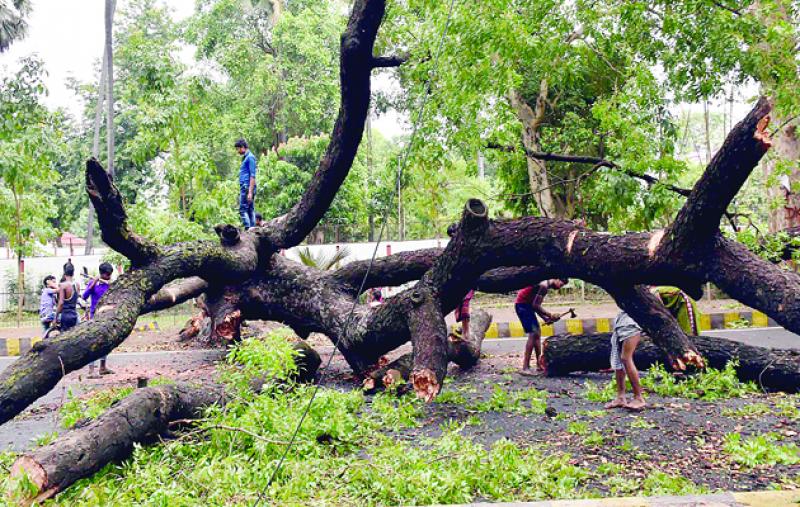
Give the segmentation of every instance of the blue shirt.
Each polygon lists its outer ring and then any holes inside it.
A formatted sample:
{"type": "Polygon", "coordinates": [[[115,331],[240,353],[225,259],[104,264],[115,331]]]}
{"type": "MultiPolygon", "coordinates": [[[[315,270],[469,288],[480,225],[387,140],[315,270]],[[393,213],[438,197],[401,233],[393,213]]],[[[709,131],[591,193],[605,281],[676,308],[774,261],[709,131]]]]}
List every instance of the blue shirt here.
{"type": "Polygon", "coordinates": [[[256,179],[256,170],[257,166],[255,157],[250,150],[247,150],[243,158],[240,170],[239,179],[240,185],[249,186],[249,182],[251,178],[256,179]]]}

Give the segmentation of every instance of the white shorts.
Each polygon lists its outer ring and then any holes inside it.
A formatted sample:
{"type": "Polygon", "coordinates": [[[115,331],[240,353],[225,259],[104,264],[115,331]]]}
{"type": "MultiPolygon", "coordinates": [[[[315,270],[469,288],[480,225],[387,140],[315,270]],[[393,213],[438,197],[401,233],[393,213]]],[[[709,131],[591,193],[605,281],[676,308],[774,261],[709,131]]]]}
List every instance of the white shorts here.
{"type": "Polygon", "coordinates": [[[613,370],[625,370],[621,360],[621,355],[622,343],[630,337],[641,334],[641,327],[629,316],[623,311],[616,317],[610,341],[611,341],[610,365],[613,370]]]}

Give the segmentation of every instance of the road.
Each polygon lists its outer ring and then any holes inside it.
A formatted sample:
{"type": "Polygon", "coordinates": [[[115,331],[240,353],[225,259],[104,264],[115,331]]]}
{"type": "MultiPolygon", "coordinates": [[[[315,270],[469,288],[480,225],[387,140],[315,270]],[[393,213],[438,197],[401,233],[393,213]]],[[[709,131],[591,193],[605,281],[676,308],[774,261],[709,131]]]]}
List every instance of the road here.
{"type": "MultiPolygon", "coordinates": [[[[86,372],[83,370],[72,373],[53,390],[33,405],[34,413],[22,419],[13,420],[0,427],[0,450],[20,450],[30,447],[34,439],[50,432],[59,430],[57,407],[67,399],[68,389],[75,395],[94,387],[102,387],[102,384],[88,385],[84,383],[82,377],[86,372]]],[[[120,378],[135,380],[137,372],[144,372],[149,378],[163,373],[171,377],[185,375],[190,377],[201,368],[205,368],[207,373],[210,364],[222,357],[224,351],[216,350],[196,350],[190,351],[127,353],[110,354],[109,365],[117,371],[117,386],[120,378]]],[[[800,337],[781,328],[751,329],[710,331],[705,334],[742,342],[747,344],[777,348],[800,348],[800,337]]],[[[483,350],[489,354],[523,353],[525,338],[507,338],[484,341],[483,350]]],[[[0,357],[0,372],[6,368],[18,358],[15,357],[0,357]]],[[[332,347],[319,347],[319,351],[324,354],[330,351],[332,347]]]]}
{"type": "MultiPolygon", "coordinates": [[[[751,345],[781,349],[790,348],[800,348],[800,336],[779,327],[766,328],[726,330],[706,331],[702,333],[705,335],[719,337],[751,345]]],[[[526,338],[505,338],[504,339],[488,340],[484,341],[482,349],[486,352],[495,354],[506,353],[522,352],[526,338]]]]}
{"type": "MultiPolygon", "coordinates": [[[[69,399],[69,394],[78,395],[90,389],[105,387],[109,385],[134,385],[137,376],[142,375],[152,378],[161,375],[173,378],[191,378],[201,371],[204,376],[209,376],[210,364],[222,357],[224,350],[191,350],[185,351],[127,353],[110,354],[108,361],[109,366],[116,374],[97,381],[83,380],[87,373],[86,369],[71,373],[46,395],[33,404],[28,415],[12,420],[0,426],[0,450],[23,450],[30,447],[35,439],[52,432],[60,430],[57,408],[69,399]]],[[[18,357],[0,357],[0,372],[15,361],[18,357]]]]}

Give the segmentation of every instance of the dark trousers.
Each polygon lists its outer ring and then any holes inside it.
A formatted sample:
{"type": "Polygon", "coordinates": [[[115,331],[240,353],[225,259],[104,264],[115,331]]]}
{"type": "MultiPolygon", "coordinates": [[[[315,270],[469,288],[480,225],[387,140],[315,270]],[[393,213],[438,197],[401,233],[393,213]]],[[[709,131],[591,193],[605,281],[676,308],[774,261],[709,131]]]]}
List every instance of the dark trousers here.
{"type": "Polygon", "coordinates": [[[244,185],[240,183],[239,211],[244,229],[248,229],[255,226],[255,202],[256,188],[253,189],[253,198],[248,204],[247,197],[249,184],[244,185]]]}

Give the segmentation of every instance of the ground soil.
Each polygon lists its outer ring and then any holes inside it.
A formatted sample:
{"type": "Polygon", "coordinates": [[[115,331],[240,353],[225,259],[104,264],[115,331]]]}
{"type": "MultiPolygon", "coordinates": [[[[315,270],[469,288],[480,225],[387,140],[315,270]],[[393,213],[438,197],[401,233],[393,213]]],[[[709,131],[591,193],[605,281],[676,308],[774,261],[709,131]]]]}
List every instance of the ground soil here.
{"type": "MultiPolygon", "coordinates": [[[[610,374],[584,374],[560,378],[526,377],[516,373],[522,358],[518,353],[483,357],[477,367],[465,373],[452,365],[445,391],[460,391],[466,400],[463,404],[439,403],[425,405],[421,427],[402,431],[397,437],[412,442],[423,436],[436,437],[444,424],[478,419],[481,423],[465,426],[464,433],[487,446],[502,438],[540,447],[544,453],[569,453],[573,464],[593,469],[607,462],[621,465],[620,479],[641,480],[656,470],[684,477],[711,490],[759,490],[779,483],[783,487],[796,486],[800,465],[762,467],[748,470],[734,463],[722,450],[725,434],[736,432],[749,436],[771,432],[780,436],[782,443],[800,444],[800,419],[792,419],[772,413],[755,417],[726,415],[726,411],[759,402],[774,408],[781,397],[771,393],[712,402],[648,395],[648,409],[641,413],[632,413],[621,409],[606,411],[599,402],[590,402],[584,395],[588,383],[603,387],[611,380],[610,374]],[[505,412],[477,412],[467,406],[489,399],[495,386],[511,391],[535,388],[546,392],[550,415],[527,415],[505,412]],[[568,432],[569,423],[585,421],[590,431],[597,430],[604,438],[602,445],[589,445],[584,442],[586,436],[568,432]],[[629,450],[619,449],[624,443],[629,450]]],[[[71,389],[74,395],[85,396],[96,389],[135,384],[137,378],[162,376],[179,380],[207,381],[213,377],[214,365],[207,359],[155,365],[144,362],[124,365],[111,363],[116,373],[98,380],[87,380],[85,370],[71,373],[51,395],[18,418],[1,428],[0,446],[19,450],[32,445],[30,439],[37,434],[58,429],[58,409],[71,389]]],[[[341,357],[336,354],[323,381],[326,386],[348,389],[359,388],[341,357]]],[[[174,333],[163,332],[146,334],[144,340],[148,347],[174,346],[174,333]]],[[[249,323],[245,334],[258,334],[271,327],[261,323],[249,323]]],[[[311,336],[310,341],[317,345],[331,345],[323,336],[311,336]]],[[[608,487],[599,477],[591,489],[607,491],[608,487]]],[[[392,353],[392,358],[409,350],[408,345],[392,353]]],[[[138,337],[134,336],[126,344],[136,344],[138,337]]],[[[323,353],[323,368],[330,355],[323,353]]]]}
{"type": "MultiPolygon", "coordinates": [[[[541,447],[544,453],[569,453],[572,464],[593,469],[602,464],[613,463],[621,465],[620,478],[640,481],[656,470],[684,477],[711,490],[760,490],[779,484],[783,488],[796,488],[800,465],[779,465],[747,469],[733,462],[722,450],[725,434],[739,432],[744,437],[772,432],[779,436],[781,444],[793,443],[800,446],[800,420],[772,414],[746,417],[723,414],[728,410],[760,402],[774,408],[779,400],[786,400],[786,395],[760,394],[711,402],[680,398],[665,398],[652,394],[647,395],[648,408],[639,414],[622,409],[604,410],[602,403],[588,401],[584,395],[588,383],[602,388],[611,381],[611,373],[584,374],[558,378],[520,376],[516,371],[521,360],[519,353],[484,357],[474,369],[465,373],[452,364],[446,390],[458,390],[467,399],[464,404],[434,403],[425,406],[422,426],[404,431],[396,437],[412,442],[423,436],[434,437],[441,434],[443,426],[454,421],[464,423],[471,417],[478,417],[480,424],[466,426],[463,433],[487,446],[504,437],[521,444],[541,447]],[[466,408],[476,402],[489,400],[495,385],[511,392],[533,388],[546,391],[549,415],[524,415],[506,412],[479,412],[466,408]],[[604,437],[604,443],[598,446],[584,444],[585,436],[568,432],[568,424],[576,421],[586,422],[590,432],[596,430],[604,437]],[[629,442],[632,448],[624,451],[619,447],[629,442]]],[[[330,383],[349,386],[346,365],[338,358],[333,361],[330,383]]],[[[600,478],[588,488],[608,493],[608,486],[600,478]]]]}

